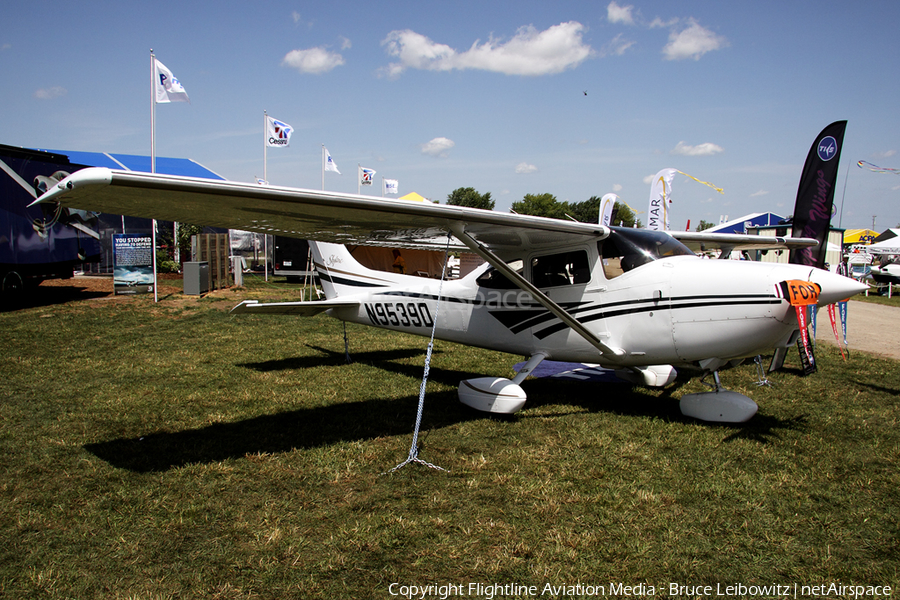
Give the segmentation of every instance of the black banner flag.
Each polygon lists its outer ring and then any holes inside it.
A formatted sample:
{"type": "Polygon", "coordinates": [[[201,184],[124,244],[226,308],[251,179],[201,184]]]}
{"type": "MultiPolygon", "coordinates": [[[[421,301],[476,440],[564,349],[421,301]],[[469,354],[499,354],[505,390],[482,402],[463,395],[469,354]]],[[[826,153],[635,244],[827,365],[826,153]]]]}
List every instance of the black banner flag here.
{"type": "Polygon", "coordinates": [[[837,121],[826,127],[817,137],[809,152],[800,180],[793,218],[792,236],[818,239],[819,246],[790,251],[790,263],[814,266],[824,268],[828,235],[842,143],[847,121],[837,121]]]}

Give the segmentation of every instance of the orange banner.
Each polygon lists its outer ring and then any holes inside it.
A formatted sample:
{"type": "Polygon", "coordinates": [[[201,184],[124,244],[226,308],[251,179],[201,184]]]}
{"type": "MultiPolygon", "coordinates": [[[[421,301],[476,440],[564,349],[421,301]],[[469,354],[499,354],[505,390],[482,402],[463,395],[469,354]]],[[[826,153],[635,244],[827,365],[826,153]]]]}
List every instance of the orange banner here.
{"type": "Polygon", "coordinates": [[[799,306],[814,305],[818,303],[818,299],[821,288],[819,284],[800,280],[787,280],[780,283],[785,298],[793,306],[799,306]]]}

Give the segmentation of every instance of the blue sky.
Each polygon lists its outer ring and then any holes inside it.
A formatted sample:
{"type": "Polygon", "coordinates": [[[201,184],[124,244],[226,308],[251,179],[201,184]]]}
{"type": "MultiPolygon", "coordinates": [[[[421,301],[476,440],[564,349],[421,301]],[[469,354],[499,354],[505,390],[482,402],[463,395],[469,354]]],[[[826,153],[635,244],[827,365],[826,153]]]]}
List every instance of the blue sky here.
{"type": "Polygon", "coordinates": [[[857,160],[900,169],[900,35],[900,3],[891,1],[860,3],[819,1],[765,2],[608,2],[485,1],[356,3],[350,2],[43,2],[39,0],[0,5],[0,143],[27,147],[143,154],[150,152],[150,49],[182,82],[192,102],[157,105],[157,155],[194,159],[231,180],[250,181],[263,174],[263,111],[294,126],[290,147],[268,150],[267,175],[271,184],[321,188],[321,146],[325,143],[342,174],[326,173],[326,189],[355,193],[357,163],[399,182],[400,195],[413,191],[442,202],[458,186],[491,193],[500,211],[529,193],[552,193],[560,200],[579,201],[612,191],[636,211],[646,211],[650,175],[670,166],[724,189],[724,195],[679,175],[673,184],[672,228],[760,211],[791,214],[803,161],[816,134],[833,120],[848,120],[835,201],[835,226],[877,228],[900,226],[900,176],[859,169],[857,160]]]}

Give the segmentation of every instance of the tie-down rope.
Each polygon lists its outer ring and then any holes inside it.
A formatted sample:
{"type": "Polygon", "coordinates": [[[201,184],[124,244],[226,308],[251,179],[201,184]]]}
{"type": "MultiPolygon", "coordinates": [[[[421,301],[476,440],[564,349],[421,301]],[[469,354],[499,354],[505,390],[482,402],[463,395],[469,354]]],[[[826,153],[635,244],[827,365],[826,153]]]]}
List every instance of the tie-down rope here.
{"type": "Polygon", "coordinates": [[[436,328],[439,316],[442,293],[442,287],[446,272],[451,235],[449,231],[447,241],[438,293],[437,301],[430,340],[427,349],[423,377],[420,388],[417,414],[412,442],[407,459],[381,475],[392,473],[412,462],[418,463],[430,468],[447,472],[448,470],[418,458],[418,439],[423,411],[426,386],[428,378],[436,328]]]}

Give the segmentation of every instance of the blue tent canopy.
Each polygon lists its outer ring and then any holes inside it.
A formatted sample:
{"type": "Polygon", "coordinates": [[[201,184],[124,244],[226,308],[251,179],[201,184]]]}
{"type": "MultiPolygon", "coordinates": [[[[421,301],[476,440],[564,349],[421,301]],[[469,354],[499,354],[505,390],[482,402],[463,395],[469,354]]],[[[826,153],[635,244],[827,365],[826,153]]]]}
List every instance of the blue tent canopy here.
{"type": "MultiPolygon", "coordinates": [[[[773,213],[768,212],[764,213],[752,213],[738,219],[731,220],[708,229],[704,232],[711,233],[725,233],[746,234],[749,227],[762,227],[778,225],[785,218],[773,213]]],[[[786,226],[790,229],[790,224],[786,226]]]]}
{"type": "MultiPolygon", "coordinates": [[[[149,156],[80,151],[48,150],[46,151],[67,156],[71,163],[92,167],[102,167],[142,172],[151,172],[151,161],[149,156]]],[[[225,178],[191,159],[178,158],[156,157],[156,171],[162,174],[205,178],[209,179],[224,180],[225,178]]]]}

